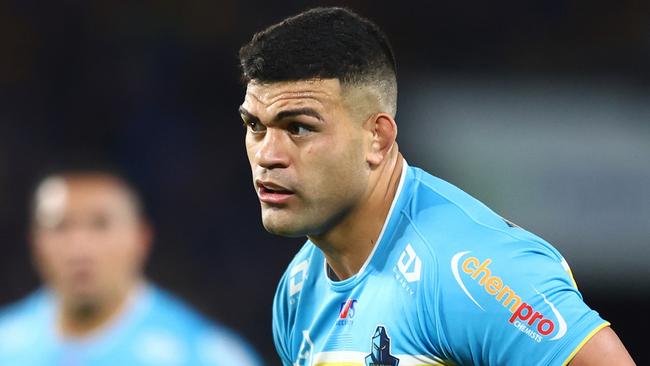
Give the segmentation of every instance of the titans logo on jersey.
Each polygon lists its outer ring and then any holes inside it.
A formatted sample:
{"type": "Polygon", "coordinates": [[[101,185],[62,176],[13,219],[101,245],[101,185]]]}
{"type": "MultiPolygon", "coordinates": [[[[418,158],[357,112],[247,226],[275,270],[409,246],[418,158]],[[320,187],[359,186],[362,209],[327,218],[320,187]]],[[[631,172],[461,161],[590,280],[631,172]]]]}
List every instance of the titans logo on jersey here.
{"type": "Polygon", "coordinates": [[[608,324],[584,304],[564,259],[550,244],[521,228],[514,226],[459,189],[418,169],[404,165],[398,191],[376,245],[363,267],[355,276],[342,281],[329,279],[327,263],[321,251],[308,241],[290,264],[278,287],[274,301],[273,322],[274,339],[278,352],[285,366],[380,366],[445,365],[449,364],[534,365],[559,365],[567,362],[593,334],[608,324]]]}
{"type": "Polygon", "coordinates": [[[390,339],[387,334],[385,328],[379,325],[376,329],[372,339],[372,350],[370,354],[365,357],[365,366],[398,366],[400,360],[390,354],[390,339]]]}

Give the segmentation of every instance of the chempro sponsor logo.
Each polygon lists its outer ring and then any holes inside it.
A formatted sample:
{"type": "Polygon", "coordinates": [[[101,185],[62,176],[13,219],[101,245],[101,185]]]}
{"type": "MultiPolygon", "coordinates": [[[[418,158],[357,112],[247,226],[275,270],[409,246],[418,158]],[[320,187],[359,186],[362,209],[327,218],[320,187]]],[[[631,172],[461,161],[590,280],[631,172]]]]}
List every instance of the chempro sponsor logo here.
{"type": "Polygon", "coordinates": [[[511,316],[506,320],[517,329],[538,343],[550,336],[547,340],[554,341],[560,339],[566,334],[567,326],[563,317],[552,302],[547,299],[545,295],[534,289],[551,311],[543,313],[528,303],[497,274],[493,274],[489,266],[492,262],[491,258],[482,260],[474,256],[468,256],[471,251],[464,251],[455,254],[451,260],[451,269],[455,279],[465,294],[476,306],[485,311],[484,307],[479,303],[466,286],[463,278],[476,283],[495,301],[508,310],[511,316]],[[548,317],[550,312],[552,316],[548,317]]]}

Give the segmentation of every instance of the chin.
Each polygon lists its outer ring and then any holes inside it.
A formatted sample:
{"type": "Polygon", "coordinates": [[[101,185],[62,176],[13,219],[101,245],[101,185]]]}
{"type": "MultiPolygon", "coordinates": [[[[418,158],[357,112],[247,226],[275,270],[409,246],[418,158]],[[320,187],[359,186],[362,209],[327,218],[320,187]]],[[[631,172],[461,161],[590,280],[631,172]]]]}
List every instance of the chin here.
{"type": "Polygon", "coordinates": [[[68,298],[78,299],[82,301],[91,300],[97,298],[100,290],[95,282],[87,280],[85,281],[77,281],[73,283],[68,283],[63,287],[59,289],[61,293],[68,298]]]}
{"type": "Polygon", "coordinates": [[[302,231],[294,230],[292,230],[292,228],[285,227],[271,226],[266,226],[265,224],[265,229],[270,233],[275,235],[287,237],[302,237],[307,235],[302,231]]]}
{"type": "Polygon", "coordinates": [[[305,228],[296,226],[294,222],[277,222],[277,220],[265,219],[264,218],[263,223],[264,228],[270,233],[275,235],[287,237],[302,237],[307,235],[305,228]]]}
{"type": "Polygon", "coordinates": [[[72,299],[76,302],[83,303],[95,302],[98,297],[97,291],[88,289],[73,289],[75,290],[69,291],[65,294],[68,298],[72,299]]]}

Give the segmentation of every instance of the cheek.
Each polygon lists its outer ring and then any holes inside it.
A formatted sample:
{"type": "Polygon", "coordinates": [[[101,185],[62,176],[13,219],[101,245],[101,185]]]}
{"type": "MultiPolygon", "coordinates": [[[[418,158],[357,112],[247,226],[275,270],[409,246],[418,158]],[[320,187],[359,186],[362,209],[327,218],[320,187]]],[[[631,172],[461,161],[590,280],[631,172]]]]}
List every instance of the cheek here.
{"type": "Polygon", "coordinates": [[[115,243],[118,243],[113,253],[116,258],[121,258],[122,263],[127,264],[131,266],[139,261],[141,254],[142,245],[137,239],[135,234],[128,233],[120,236],[120,240],[115,243]]]}
{"type": "Polygon", "coordinates": [[[65,266],[66,258],[66,254],[61,248],[65,249],[65,243],[62,239],[55,236],[38,238],[37,241],[33,248],[36,264],[39,270],[48,272],[65,266]]]}
{"type": "Polygon", "coordinates": [[[349,187],[358,186],[360,177],[364,174],[365,166],[364,151],[360,139],[339,136],[338,141],[334,138],[322,141],[318,144],[313,145],[304,151],[302,158],[303,164],[302,168],[307,170],[316,191],[317,192],[330,192],[326,195],[334,196],[345,195],[349,187]]]}
{"type": "Polygon", "coordinates": [[[325,141],[318,151],[314,151],[311,155],[322,156],[324,163],[328,165],[328,169],[337,172],[363,169],[364,155],[363,140],[360,136],[356,136],[353,132],[332,137],[325,141]]]}
{"type": "Polygon", "coordinates": [[[247,133],[245,140],[245,145],[247,156],[248,159],[251,166],[255,165],[254,164],[254,160],[257,149],[256,147],[257,145],[247,133]]]}
{"type": "Polygon", "coordinates": [[[94,255],[98,261],[102,263],[103,270],[114,273],[125,272],[125,269],[130,269],[139,266],[142,255],[142,244],[139,243],[134,234],[127,231],[119,231],[108,233],[102,238],[97,240],[99,245],[95,246],[94,255]]]}

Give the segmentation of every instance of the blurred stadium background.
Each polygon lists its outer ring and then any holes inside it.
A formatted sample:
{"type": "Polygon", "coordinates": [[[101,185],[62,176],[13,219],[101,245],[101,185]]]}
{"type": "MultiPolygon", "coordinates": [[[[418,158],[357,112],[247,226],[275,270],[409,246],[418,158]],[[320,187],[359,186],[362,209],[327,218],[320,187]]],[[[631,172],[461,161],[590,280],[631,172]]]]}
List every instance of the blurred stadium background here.
{"type": "Polygon", "coordinates": [[[64,1],[0,0],[0,305],[14,301],[38,285],[30,264],[27,242],[27,200],[34,178],[46,165],[81,155],[122,165],[142,189],[157,232],[157,241],[148,268],[149,277],[179,294],[207,314],[241,331],[262,353],[270,364],[277,364],[271,340],[270,305],[278,278],[302,240],[271,237],[261,226],[242,141],[244,132],[236,110],[244,95],[237,68],[237,50],[256,30],[313,5],[345,4],[377,22],[388,33],[397,54],[400,89],[398,118],[399,142],[407,160],[467,190],[507,218],[547,239],[566,255],[587,302],[609,320],[639,364],[650,362],[646,336],[650,293],[650,27],[650,2],[552,0],[485,2],[478,1],[414,3],[366,1],[334,2],[288,1],[280,3],[261,1],[64,1]]]}

